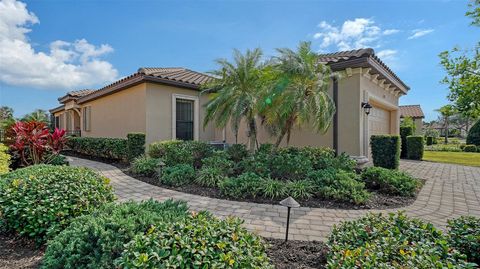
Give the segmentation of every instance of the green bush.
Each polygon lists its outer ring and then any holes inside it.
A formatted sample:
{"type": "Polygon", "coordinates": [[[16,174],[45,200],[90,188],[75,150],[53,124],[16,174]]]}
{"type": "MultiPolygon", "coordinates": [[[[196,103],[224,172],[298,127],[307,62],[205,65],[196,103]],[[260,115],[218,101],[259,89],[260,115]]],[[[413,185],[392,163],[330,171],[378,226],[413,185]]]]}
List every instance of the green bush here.
{"type": "Polygon", "coordinates": [[[172,166],[163,168],[161,175],[161,183],[170,186],[182,186],[191,183],[195,178],[195,171],[191,165],[185,164],[179,164],[172,166]]]}
{"type": "Polygon", "coordinates": [[[69,164],[68,160],[67,160],[66,156],[59,154],[54,154],[53,156],[52,154],[48,162],[49,165],[64,165],[68,166],[69,164]]]}
{"type": "Polygon", "coordinates": [[[285,182],[269,178],[262,180],[260,189],[258,190],[261,190],[263,196],[267,198],[273,199],[282,198],[286,197],[290,190],[287,188],[287,184],[285,182]]]}
{"type": "Polygon", "coordinates": [[[448,221],[448,232],[450,245],[457,249],[462,253],[466,255],[469,261],[474,262],[480,265],[480,218],[471,216],[464,216],[459,218],[448,221]]]}
{"type": "Polygon", "coordinates": [[[194,181],[198,184],[202,186],[210,187],[214,187],[218,185],[219,182],[226,179],[227,178],[224,173],[220,168],[212,167],[203,167],[198,173],[198,174],[194,181]]]}
{"type": "Polygon", "coordinates": [[[430,223],[425,223],[419,220],[406,217],[402,212],[397,215],[393,214],[387,216],[371,214],[357,220],[345,222],[339,226],[335,225],[327,243],[330,250],[327,259],[327,268],[454,268],[474,268],[473,265],[466,263],[464,255],[449,247],[445,236],[430,223]]]}
{"type": "Polygon", "coordinates": [[[9,168],[11,157],[9,153],[8,152],[8,147],[1,143],[0,144],[0,175],[3,174],[4,174],[9,172],[9,168]]]}
{"type": "Polygon", "coordinates": [[[355,173],[343,171],[336,171],[333,169],[328,169],[323,171],[316,171],[309,174],[308,178],[313,181],[317,189],[317,195],[325,199],[332,199],[340,201],[350,202],[356,204],[363,204],[370,198],[370,194],[365,189],[365,184],[359,181],[358,177],[355,173]]]}
{"type": "Polygon", "coordinates": [[[300,150],[308,156],[315,170],[320,170],[328,168],[333,168],[341,170],[344,170],[348,172],[352,172],[356,166],[355,160],[351,159],[347,154],[343,153],[335,157],[335,151],[329,148],[321,147],[305,147],[300,150]]]}
{"type": "Polygon", "coordinates": [[[400,151],[400,137],[393,135],[372,135],[370,143],[371,145],[371,151],[374,165],[390,169],[397,169],[399,165],[400,151]]]}
{"type": "Polygon", "coordinates": [[[315,194],[316,188],[316,187],[313,181],[309,180],[299,180],[295,181],[290,181],[286,183],[285,188],[288,195],[291,196],[296,199],[307,199],[311,197],[315,194]]]}
{"type": "Polygon", "coordinates": [[[420,187],[421,183],[420,181],[403,172],[391,170],[379,167],[368,167],[362,172],[361,177],[366,186],[371,189],[390,195],[397,195],[411,197],[415,196],[417,189],[420,187]]]}
{"type": "Polygon", "coordinates": [[[105,158],[119,160],[128,160],[127,149],[127,140],[120,138],[105,138],[83,137],[70,137],[67,141],[67,145],[72,151],[83,154],[88,155],[95,157],[105,158]]]}
{"type": "Polygon", "coordinates": [[[400,157],[402,158],[406,158],[408,155],[407,141],[407,137],[413,135],[414,132],[412,127],[410,126],[401,126],[400,129],[401,147],[401,152],[400,157]]]}
{"type": "Polygon", "coordinates": [[[270,168],[271,161],[271,154],[264,153],[260,152],[255,153],[255,154],[248,157],[244,159],[240,162],[236,164],[234,169],[236,174],[253,173],[261,176],[266,178],[271,176],[271,166],[270,168]]]}
{"type": "Polygon", "coordinates": [[[287,180],[297,180],[304,179],[309,172],[313,170],[313,165],[311,161],[307,155],[299,148],[291,147],[286,148],[281,148],[274,151],[267,160],[268,160],[269,169],[273,178],[287,180]]]}
{"type": "Polygon", "coordinates": [[[52,240],[48,244],[43,261],[42,269],[79,268],[96,268],[101,269],[116,268],[114,261],[120,257],[124,249],[124,245],[131,241],[137,234],[143,234],[153,225],[172,221],[186,217],[188,213],[186,203],[169,200],[162,203],[152,200],[140,202],[129,202],[118,204],[111,203],[95,211],[91,214],[82,216],[77,218],[63,231],[52,240]]]}
{"type": "Polygon", "coordinates": [[[433,145],[433,140],[434,138],[430,136],[426,137],[426,145],[428,146],[433,145]]]}
{"type": "Polygon", "coordinates": [[[234,166],[234,162],[228,159],[228,154],[224,151],[215,151],[212,155],[212,156],[204,158],[202,161],[202,168],[206,168],[206,167],[219,169],[224,175],[228,175],[232,173],[232,170],[234,166]]]}
{"type": "Polygon", "coordinates": [[[273,268],[266,254],[266,247],[261,239],[241,226],[242,221],[236,218],[229,217],[224,220],[220,220],[205,212],[192,214],[187,218],[178,221],[166,223],[158,223],[143,234],[139,234],[128,244],[117,264],[118,268],[273,268]]]}
{"type": "Polygon", "coordinates": [[[88,213],[103,204],[114,200],[114,194],[107,178],[101,176],[90,169],[64,166],[36,165],[14,171],[0,176],[0,214],[3,218],[7,229],[16,231],[21,235],[30,237],[42,242],[48,236],[56,234],[68,225],[72,218],[88,213]]]}
{"type": "Polygon", "coordinates": [[[128,160],[132,161],[133,160],[138,157],[145,154],[145,143],[146,137],[144,133],[130,133],[128,134],[127,135],[127,152],[128,160]]]}
{"type": "Polygon", "coordinates": [[[135,174],[150,177],[154,176],[160,166],[160,159],[151,158],[146,156],[141,156],[136,158],[132,161],[130,169],[135,174]]]}
{"type": "Polygon", "coordinates": [[[477,152],[477,147],[474,145],[465,145],[463,149],[464,152],[477,152]]]}
{"type": "Polygon", "coordinates": [[[408,159],[417,160],[422,160],[424,151],[424,140],[422,136],[408,136],[407,139],[407,153],[408,159]]]}
{"type": "Polygon", "coordinates": [[[171,166],[179,164],[187,164],[191,165],[196,168],[200,168],[202,164],[202,159],[203,159],[212,155],[215,149],[210,145],[204,142],[198,141],[182,141],[172,140],[168,141],[155,142],[149,145],[149,156],[153,158],[160,158],[164,161],[167,166],[171,166]]]}
{"type": "Polygon", "coordinates": [[[468,133],[466,140],[466,144],[472,144],[478,146],[480,146],[480,120],[478,120],[471,128],[468,133]]]}
{"type": "Polygon", "coordinates": [[[230,160],[236,163],[240,162],[241,161],[249,156],[249,153],[245,145],[243,144],[233,144],[226,149],[226,153],[228,154],[230,160]]]}
{"type": "Polygon", "coordinates": [[[229,178],[220,182],[219,183],[219,188],[222,194],[229,197],[238,198],[255,197],[261,195],[262,187],[263,187],[264,179],[260,176],[254,173],[245,173],[235,178],[229,178]]]}

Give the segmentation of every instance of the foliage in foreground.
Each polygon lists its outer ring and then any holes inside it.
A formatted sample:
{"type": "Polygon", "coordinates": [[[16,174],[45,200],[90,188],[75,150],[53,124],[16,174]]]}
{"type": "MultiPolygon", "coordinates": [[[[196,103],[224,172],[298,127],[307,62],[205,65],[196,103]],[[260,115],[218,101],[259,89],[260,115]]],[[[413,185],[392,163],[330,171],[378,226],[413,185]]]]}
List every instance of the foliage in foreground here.
{"type": "Polygon", "coordinates": [[[471,216],[465,216],[452,220],[448,220],[448,232],[450,243],[450,245],[454,247],[461,252],[466,255],[470,262],[474,262],[480,265],[480,218],[471,216]]]}
{"type": "Polygon", "coordinates": [[[75,268],[114,268],[114,263],[115,259],[119,258],[124,249],[124,245],[131,241],[138,234],[142,234],[146,231],[153,225],[173,221],[187,216],[187,208],[186,203],[169,200],[162,203],[152,200],[141,202],[128,202],[120,204],[115,204],[111,203],[90,214],[75,219],[70,226],[63,231],[52,240],[48,244],[43,261],[42,268],[46,269],[75,268]]]}
{"type": "Polygon", "coordinates": [[[90,169],[64,166],[36,165],[14,171],[0,176],[0,214],[3,218],[7,229],[17,232],[21,235],[33,238],[40,242],[58,233],[69,224],[72,218],[88,213],[103,204],[114,200],[114,195],[108,179],[99,175],[90,169]]]}
{"type": "Polygon", "coordinates": [[[474,264],[469,263],[465,260],[465,256],[448,245],[448,239],[438,230],[432,224],[409,218],[402,213],[387,216],[370,214],[360,219],[343,223],[339,226],[335,226],[328,240],[327,244],[331,250],[328,255],[327,268],[406,268],[453,268],[475,268],[474,264]]]}
{"type": "Polygon", "coordinates": [[[404,172],[396,171],[383,168],[379,167],[368,167],[362,172],[361,177],[362,179],[370,189],[377,190],[382,193],[390,195],[410,196],[411,197],[415,196],[417,189],[420,187],[421,183],[419,180],[412,177],[404,172]]]}
{"type": "Polygon", "coordinates": [[[123,268],[244,268],[273,268],[265,252],[266,248],[262,240],[241,226],[243,221],[237,218],[228,217],[224,220],[219,220],[207,212],[193,213],[186,218],[173,222],[157,223],[148,229],[145,233],[139,234],[127,245],[121,257],[116,264],[123,268]]]}

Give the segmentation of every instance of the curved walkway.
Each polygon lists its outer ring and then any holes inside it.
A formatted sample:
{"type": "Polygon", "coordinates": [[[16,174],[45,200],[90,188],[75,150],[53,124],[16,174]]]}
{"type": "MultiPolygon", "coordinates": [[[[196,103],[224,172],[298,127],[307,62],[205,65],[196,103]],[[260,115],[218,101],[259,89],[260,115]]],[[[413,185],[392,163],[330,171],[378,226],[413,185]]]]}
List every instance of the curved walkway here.
{"type": "MultiPolygon", "coordinates": [[[[401,168],[416,177],[425,179],[426,183],[415,202],[411,205],[403,208],[382,210],[349,210],[301,207],[297,209],[292,209],[289,238],[296,240],[326,240],[333,225],[341,221],[354,219],[362,216],[368,212],[395,212],[399,210],[405,210],[408,215],[429,221],[441,229],[445,228],[447,219],[455,218],[464,215],[471,215],[480,216],[480,168],[438,163],[411,161],[401,161],[401,168]]],[[[232,215],[237,216],[245,220],[245,227],[265,237],[284,238],[286,218],[286,208],[278,205],[271,205],[223,200],[179,192],[151,185],[135,179],[125,174],[117,168],[108,164],[68,156],[71,165],[88,167],[97,170],[105,176],[111,179],[111,182],[120,201],[131,200],[143,200],[152,198],[162,201],[170,198],[187,201],[190,209],[195,211],[208,210],[220,217],[232,215]]]]}

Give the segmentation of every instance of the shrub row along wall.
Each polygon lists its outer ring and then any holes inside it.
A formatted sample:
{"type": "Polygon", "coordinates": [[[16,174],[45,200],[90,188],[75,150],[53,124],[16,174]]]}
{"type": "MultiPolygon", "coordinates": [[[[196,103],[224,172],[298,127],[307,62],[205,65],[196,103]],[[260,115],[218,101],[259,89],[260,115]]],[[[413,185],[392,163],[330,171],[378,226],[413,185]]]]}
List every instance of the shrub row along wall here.
{"type": "Polygon", "coordinates": [[[141,133],[132,133],[127,135],[127,139],[121,138],[105,138],[83,137],[72,137],[68,139],[67,145],[72,151],[83,154],[89,155],[95,157],[105,158],[117,160],[130,160],[143,154],[145,150],[145,134],[141,133]]]}

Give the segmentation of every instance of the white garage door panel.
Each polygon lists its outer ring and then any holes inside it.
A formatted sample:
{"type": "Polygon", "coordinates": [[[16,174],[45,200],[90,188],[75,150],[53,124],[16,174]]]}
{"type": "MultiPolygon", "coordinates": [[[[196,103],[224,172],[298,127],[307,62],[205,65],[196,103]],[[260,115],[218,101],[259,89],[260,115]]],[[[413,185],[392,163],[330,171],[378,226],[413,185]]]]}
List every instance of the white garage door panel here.
{"type": "Polygon", "coordinates": [[[373,107],[369,116],[369,134],[372,135],[386,134],[390,134],[390,111],[384,109],[379,107],[373,106],[373,107]]]}

